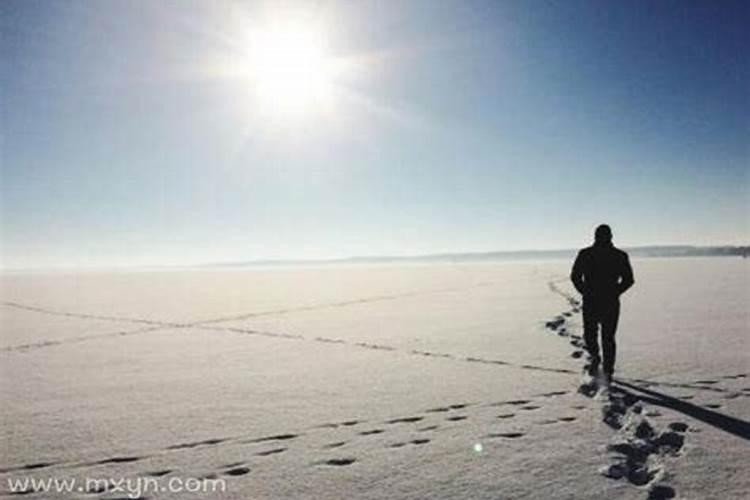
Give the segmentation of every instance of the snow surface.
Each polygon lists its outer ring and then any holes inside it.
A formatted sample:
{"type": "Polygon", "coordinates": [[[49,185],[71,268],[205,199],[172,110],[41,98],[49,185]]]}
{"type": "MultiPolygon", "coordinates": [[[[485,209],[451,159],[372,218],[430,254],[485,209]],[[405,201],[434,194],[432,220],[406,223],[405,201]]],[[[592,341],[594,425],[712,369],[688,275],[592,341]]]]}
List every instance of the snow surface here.
{"type": "MultiPolygon", "coordinates": [[[[750,488],[750,352],[749,345],[750,263],[740,258],[635,259],[636,286],[623,298],[616,381],[609,391],[583,388],[579,303],[567,279],[570,263],[561,261],[208,270],[3,275],[0,314],[0,392],[1,396],[0,493],[10,495],[8,478],[225,478],[224,493],[146,492],[142,498],[410,498],[465,499],[541,498],[745,498],[750,488]]],[[[72,494],[27,492],[24,498],[124,498],[128,494],[115,490],[72,494]]]]}

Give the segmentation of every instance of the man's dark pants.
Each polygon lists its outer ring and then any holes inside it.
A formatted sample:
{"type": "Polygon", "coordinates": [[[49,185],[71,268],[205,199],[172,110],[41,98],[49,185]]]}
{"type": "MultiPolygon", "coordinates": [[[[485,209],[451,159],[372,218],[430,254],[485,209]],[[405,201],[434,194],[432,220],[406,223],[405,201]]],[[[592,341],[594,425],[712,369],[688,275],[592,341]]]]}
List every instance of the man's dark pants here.
{"type": "Polygon", "coordinates": [[[599,329],[601,328],[603,367],[604,374],[612,375],[614,371],[616,348],[615,335],[618,322],[620,307],[619,299],[597,300],[590,298],[584,298],[583,311],[584,341],[591,358],[591,372],[594,373],[599,366],[600,360],[598,338],[599,329]]]}

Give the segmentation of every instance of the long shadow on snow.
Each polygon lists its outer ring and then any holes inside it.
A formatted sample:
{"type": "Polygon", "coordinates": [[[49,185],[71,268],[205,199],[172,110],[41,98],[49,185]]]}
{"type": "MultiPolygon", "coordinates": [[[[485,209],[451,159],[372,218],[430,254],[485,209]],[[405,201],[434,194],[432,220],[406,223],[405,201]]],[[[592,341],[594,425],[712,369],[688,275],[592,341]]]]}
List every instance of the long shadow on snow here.
{"type": "Polygon", "coordinates": [[[636,393],[615,386],[616,390],[632,395],[645,402],[673,410],[746,440],[750,440],[750,422],[746,421],[701,407],[656,391],[636,386],[620,380],[615,380],[616,384],[630,389],[636,393]]]}

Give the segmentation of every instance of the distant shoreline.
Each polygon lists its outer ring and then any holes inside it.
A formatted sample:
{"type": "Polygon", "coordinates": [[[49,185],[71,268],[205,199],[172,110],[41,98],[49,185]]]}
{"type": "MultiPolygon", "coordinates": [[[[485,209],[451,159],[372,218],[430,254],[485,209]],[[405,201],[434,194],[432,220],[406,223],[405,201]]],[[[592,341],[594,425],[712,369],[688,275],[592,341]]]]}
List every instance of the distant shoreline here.
{"type": "MultiPolygon", "coordinates": [[[[144,271],[206,269],[255,268],[322,266],[347,265],[385,264],[476,263],[486,262],[573,259],[579,249],[560,249],[556,250],[530,250],[426,254],[398,256],[394,255],[374,256],[358,256],[324,259],[264,259],[240,261],[215,262],[177,265],[100,266],[82,267],[52,267],[0,269],[0,273],[27,273],[93,271],[115,271],[120,272],[135,271],[144,271]]],[[[750,257],[750,246],[714,246],[668,245],[663,246],[649,246],[621,247],[633,258],[702,257],[736,257],[745,258],[750,257]]]]}
{"type": "MultiPolygon", "coordinates": [[[[536,250],[448,253],[399,256],[358,256],[330,259],[271,259],[244,261],[209,263],[183,267],[209,267],[213,268],[230,267],[262,267],[308,265],[359,264],[376,263],[388,263],[411,262],[417,263],[464,262],[474,262],[508,260],[560,259],[574,258],[579,249],[562,249],[558,250],[536,250]]],[[[750,246],[702,246],[675,245],[671,246],[652,246],[622,247],[632,257],[746,257],[750,256],[750,246]]]]}

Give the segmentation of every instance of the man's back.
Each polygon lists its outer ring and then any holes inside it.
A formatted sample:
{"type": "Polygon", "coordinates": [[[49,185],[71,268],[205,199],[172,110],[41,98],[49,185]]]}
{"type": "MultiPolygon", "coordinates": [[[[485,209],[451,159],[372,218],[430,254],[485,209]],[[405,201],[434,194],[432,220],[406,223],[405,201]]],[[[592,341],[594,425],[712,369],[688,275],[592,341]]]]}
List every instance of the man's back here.
{"type": "Polygon", "coordinates": [[[571,277],[575,286],[585,299],[591,299],[604,301],[617,299],[621,293],[633,284],[633,274],[627,253],[611,245],[595,244],[581,250],[578,254],[572,270],[571,277]]]}

